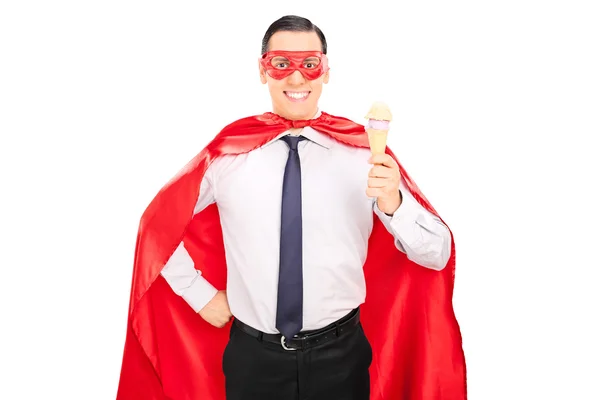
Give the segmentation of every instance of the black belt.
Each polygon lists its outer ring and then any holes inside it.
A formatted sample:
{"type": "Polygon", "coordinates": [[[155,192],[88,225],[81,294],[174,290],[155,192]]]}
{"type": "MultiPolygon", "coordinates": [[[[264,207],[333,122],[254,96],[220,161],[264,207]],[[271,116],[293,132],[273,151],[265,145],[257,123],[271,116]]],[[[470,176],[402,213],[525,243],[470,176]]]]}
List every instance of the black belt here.
{"type": "Polygon", "coordinates": [[[345,333],[352,331],[360,322],[360,313],[358,307],[346,316],[335,322],[323,328],[317,330],[301,332],[290,340],[286,340],[281,334],[270,334],[264,333],[249,326],[237,319],[234,322],[238,328],[247,334],[260,340],[280,345],[286,350],[302,350],[319,345],[336,338],[345,333]]]}

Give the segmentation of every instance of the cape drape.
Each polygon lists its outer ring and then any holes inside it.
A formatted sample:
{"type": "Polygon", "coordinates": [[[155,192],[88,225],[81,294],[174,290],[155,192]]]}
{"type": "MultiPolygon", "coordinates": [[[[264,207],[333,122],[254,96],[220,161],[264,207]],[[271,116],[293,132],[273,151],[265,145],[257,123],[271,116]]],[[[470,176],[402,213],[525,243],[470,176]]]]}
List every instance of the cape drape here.
{"type": "MultiPolygon", "coordinates": [[[[210,164],[221,155],[246,153],[263,145],[290,128],[308,126],[350,146],[369,147],[365,127],[347,119],[322,112],[319,118],[306,121],[289,121],[271,112],[241,119],[227,126],[195,157],[158,192],[141,217],[136,244],[125,344],[117,400],[225,400],[222,354],[228,340],[230,323],[226,328],[218,329],[205,322],[183,299],[175,294],[159,273],[182,239],[201,274],[219,290],[226,289],[226,265],[223,239],[217,204],[213,204],[194,216],[193,212],[203,176],[210,164]]],[[[395,247],[393,237],[374,213],[374,224],[364,268],[367,284],[366,302],[361,307],[361,321],[373,349],[373,361],[371,367],[371,400],[466,400],[466,369],[460,330],[454,313],[452,301],[455,271],[455,243],[452,235],[451,257],[443,271],[434,271],[414,263],[395,247]]],[[[400,171],[411,193],[420,204],[435,215],[439,216],[388,147],[386,151],[400,164],[400,171]]]]}

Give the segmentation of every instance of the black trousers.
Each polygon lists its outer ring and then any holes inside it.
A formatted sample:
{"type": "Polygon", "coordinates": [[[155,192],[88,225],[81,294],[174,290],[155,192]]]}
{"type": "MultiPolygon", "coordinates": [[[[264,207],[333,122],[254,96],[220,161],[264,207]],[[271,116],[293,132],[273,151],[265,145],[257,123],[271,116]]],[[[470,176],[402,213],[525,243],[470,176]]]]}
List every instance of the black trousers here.
{"type": "Polygon", "coordinates": [[[372,360],[372,349],[360,324],[351,330],[328,342],[303,350],[286,350],[279,344],[262,341],[247,334],[234,324],[232,324],[230,339],[226,347],[223,358],[223,370],[226,380],[226,400],[369,400],[370,392],[369,366],[372,360]]]}

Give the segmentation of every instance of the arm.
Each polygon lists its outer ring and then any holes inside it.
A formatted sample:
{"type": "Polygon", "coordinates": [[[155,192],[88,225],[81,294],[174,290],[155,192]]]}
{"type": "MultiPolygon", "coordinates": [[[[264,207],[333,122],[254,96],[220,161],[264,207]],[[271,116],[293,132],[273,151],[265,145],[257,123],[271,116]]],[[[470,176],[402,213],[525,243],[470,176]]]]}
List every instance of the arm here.
{"type": "Polygon", "coordinates": [[[449,229],[441,220],[421,206],[414,198],[404,184],[401,183],[400,192],[401,202],[399,207],[393,214],[389,215],[380,210],[377,201],[373,202],[374,211],[388,231],[395,239],[395,244],[398,249],[406,254],[411,261],[428,268],[440,271],[445,267],[449,259],[451,250],[451,237],[449,229]]]}
{"type": "MultiPolygon", "coordinates": [[[[180,296],[197,312],[201,310],[214,298],[218,291],[207,281],[195,267],[194,262],[185,248],[184,243],[181,242],[166,264],[162,269],[161,274],[176,294],[180,296]]],[[[201,183],[200,192],[199,197],[194,212],[199,213],[209,205],[215,202],[214,193],[208,170],[201,183]]]]}
{"type": "Polygon", "coordinates": [[[197,313],[219,292],[205,279],[201,276],[201,272],[196,269],[193,261],[189,254],[185,248],[183,242],[181,242],[161,272],[161,274],[176,294],[182,297],[192,308],[197,313]]]}
{"type": "Polygon", "coordinates": [[[374,164],[369,173],[367,195],[374,198],[373,209],[388,231],[395,239],[395,244],[398,249],[406,254],[409,259],[422,266],[438,271],[444,269],[449,259],[451,250],[451,235],[449,230],[440,219],[430,213],[416,201],[404,183],[395,160],[389,154],[379,154],[371,157],[369,163],[374,164]]]}

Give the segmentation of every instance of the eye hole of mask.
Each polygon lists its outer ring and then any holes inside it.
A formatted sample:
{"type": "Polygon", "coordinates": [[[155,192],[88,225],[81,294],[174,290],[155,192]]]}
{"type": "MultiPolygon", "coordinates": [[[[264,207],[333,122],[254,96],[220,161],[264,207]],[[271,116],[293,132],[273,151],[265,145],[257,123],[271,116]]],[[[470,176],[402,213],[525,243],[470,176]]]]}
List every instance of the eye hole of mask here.
{"type": "Polygon", "coordinates": [[[320,59],[317,57],[308,57],[303,60],[299,66],[300,62],[299,60],[291,60],[285,57],[281,56],[274,56],[270,61],[270,65],[274,68],[281,70],[286,69],[292,67],[301,67],[307,69],[315,69],[319,67],[320,63],[320,59]]]}

